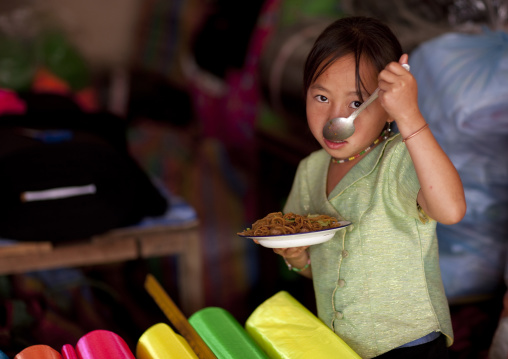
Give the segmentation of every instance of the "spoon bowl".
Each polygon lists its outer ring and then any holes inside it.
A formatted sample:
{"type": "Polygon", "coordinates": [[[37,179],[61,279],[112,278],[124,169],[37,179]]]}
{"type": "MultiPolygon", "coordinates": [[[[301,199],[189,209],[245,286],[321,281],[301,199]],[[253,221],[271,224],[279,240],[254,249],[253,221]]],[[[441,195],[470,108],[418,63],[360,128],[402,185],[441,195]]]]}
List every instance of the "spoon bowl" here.
{"type": "Polygon", "coordinates": [[[330,141],[341,141],[346,139],[352,136],[355,130],[354,121],[359,114],[378,97],[379,88],[377,88],[369,98],[364,102],[347,118],[341,117],[334,118],[327,122],[323,129],[323,134],[324,138],[330,141]]]}
{"type": "MultiPolygon", "coordinates": [[[[355,130],[354,121],[358,115],[374,101],[378,96],[379,88],[377,88],[368,99],[364,102],[347,118],[341,117],[334,118],[328,121],[325,125],[323,129],[323,137],[327,140],[334,142],[339,142],[344,140],[352,136],[355,130]]],[[[405,69],[409,71],[409,64],[401,64],[405,69]]]]}

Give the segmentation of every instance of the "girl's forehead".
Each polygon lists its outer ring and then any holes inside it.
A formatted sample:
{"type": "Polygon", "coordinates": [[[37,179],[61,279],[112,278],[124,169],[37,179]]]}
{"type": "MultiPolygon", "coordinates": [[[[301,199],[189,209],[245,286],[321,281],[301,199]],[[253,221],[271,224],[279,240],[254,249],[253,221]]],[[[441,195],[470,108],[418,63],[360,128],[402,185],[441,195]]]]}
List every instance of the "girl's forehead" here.
{"type": "MultiPolygon", "coordinates": [[[[319,77],[315,79],[317,83],[321,77],[336,76],[342,77],[343,79],[352,78],[356,83],[357,69],[356,60],[352,54],[348,54],[332,61],[328,60],[323,61],[321,68],[326,67],[319,77]]],[[[378,72],[374,65],[369,61],[362,58],[360,61],[358,70],[361,81],[365,83],[372,81],[377,81],[378,72]]]]}

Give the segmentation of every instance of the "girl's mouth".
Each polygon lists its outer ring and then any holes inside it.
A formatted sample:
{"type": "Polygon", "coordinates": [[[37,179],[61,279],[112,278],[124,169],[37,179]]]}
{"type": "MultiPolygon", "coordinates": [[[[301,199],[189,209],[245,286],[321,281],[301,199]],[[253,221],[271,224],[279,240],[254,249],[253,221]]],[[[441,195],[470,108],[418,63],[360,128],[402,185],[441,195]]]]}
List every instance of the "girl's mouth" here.
{"type": "Polygon", "coordinates": [[[329,141],[331,140],[324,139],[324,142],[328,148],[333,149],[339,149],[343,147],[347,144],[347,141],[329,141]]]}

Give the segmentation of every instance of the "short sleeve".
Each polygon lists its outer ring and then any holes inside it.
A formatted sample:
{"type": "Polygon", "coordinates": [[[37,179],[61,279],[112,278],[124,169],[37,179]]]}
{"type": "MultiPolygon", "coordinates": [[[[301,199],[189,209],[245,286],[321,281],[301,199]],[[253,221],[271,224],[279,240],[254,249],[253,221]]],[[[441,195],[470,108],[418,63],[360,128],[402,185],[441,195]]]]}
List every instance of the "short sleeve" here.
{"type": "Polygon", "coordinates": [[[420,184],[412,160],[406,147],[402,142],[397,142],[391,150],[390,168],[389,173],[389,200],[392,204],[411,217],[419,220],[423,223],[427,223],[430,219],[417,203],[417,198],[420,188],[420,184]]]}

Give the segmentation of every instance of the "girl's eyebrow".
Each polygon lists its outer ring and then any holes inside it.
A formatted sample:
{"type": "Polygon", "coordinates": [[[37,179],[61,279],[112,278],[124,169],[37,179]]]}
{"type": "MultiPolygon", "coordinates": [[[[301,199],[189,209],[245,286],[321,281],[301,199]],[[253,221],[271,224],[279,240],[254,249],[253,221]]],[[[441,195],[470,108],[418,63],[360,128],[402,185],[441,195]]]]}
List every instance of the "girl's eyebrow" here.
{"type": "MultiPolygon", "coordinates": [[[[330,92],[331,91],[321,85],[317,83],[315,83],[309,87],[309,91],[310,89],[314,90],[318,90],[326,92],[330,92]]],[[[355,90],[356,91],[351,91],[347,94],[352,96],[357,95],[357,91],[355,90]]],[[[368,94],[362,92],[362,95],[367,96],[368,96],[368,94]]]]}

